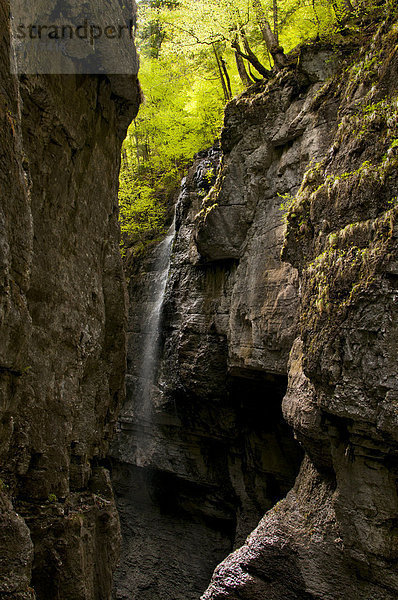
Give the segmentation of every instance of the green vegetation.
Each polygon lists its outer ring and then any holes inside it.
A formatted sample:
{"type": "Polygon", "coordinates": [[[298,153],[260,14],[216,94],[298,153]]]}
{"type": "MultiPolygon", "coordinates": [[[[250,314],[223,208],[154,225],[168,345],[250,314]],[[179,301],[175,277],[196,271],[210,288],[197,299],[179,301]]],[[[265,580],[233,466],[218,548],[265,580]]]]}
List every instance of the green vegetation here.
{"type": "MultiPolygon", "coordinates": [[[[140,0],[138,4],[139,11],[137,43],[141,58],[140,80],[145,100],[135,121],[131,126],[123,147],[120,181],[120,211],[124,251],[131,247],[136,252],[164,234],[178,184],[194,154],[210,146],[219,135],[225,104],[233,97],[254,83],[273,77],[274,73],[289,63],[288,52],[305,40],[322,38],[348,26],[358,28],[354,18],[363,13],[367,3],[344,0],[275,0],[268,2],[261,0],[140,0]]],[[[377,67],[377,61],[370,57],[368,69],[377,67]]]]}
{"type": "MultiPolygon", "coordinates": [[[[397,13],[386,11],[382,22],[379,17],[372,26],[367,25],[370,34],[366,39],[366,26],[361,22],[363,34],[358,52],[354,54],[342,75],[338,74],[328,85],[333,95],[344,99],[340,106],[340,124],[329,153],[320,163],[308,166],[299,191],[293,200],[285,203],[287,229],[283,257],[300,269],[302,309],[301,314],[301,332],[305,349],[307,364],[311,368],[321,360],[325,340],[341,339],[341,332],[350,317],[353,305],[360,306],[363,301],[372,302],[382,288],[386,279],[386,267],[396,254],[396,231],[398,215],[398,203],[396,193],[396,175],[398,163],[398,98],[378,83],[387,72],[397,48],[398,30],[396,23],[397,13]]],[[[333,385],[334,379],[331,374],[329,384],[333,385]]],[[[323,102],[320,94],[316,101],[323,102]]]]}
{"type": "Polygon", "coordinates": [[[327,239],[325,250],[311,262],[307,265],[304,276],[309,309],[305,318],[311,315],[312,319],[316,318],[323,313],[327,313],[332,321],[336,320],[338,314],[344,314],[347,307],[365,290],[374,282],[381,267],[388,258],[394,234],[394,228],[397,216],[397,207],[395,202],[391,202],[392,207],[383,213],[378,219],[358,222],[349,224],[341,230],[330,234],[327,239]],[[363,239],[363,246],[356,245],[355,240],[363,239]]]}

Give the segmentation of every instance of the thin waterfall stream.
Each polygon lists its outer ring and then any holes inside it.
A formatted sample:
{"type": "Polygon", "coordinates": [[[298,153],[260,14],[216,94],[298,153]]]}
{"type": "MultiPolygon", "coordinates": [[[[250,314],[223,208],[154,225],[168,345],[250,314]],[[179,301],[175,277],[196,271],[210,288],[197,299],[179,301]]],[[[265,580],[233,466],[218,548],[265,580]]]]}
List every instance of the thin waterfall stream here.
{"type": "Polygon", "coordinates": [[[143,465],[148,461],[150,437],[146,436],[146,431],[152,427],[153,409],[153,393],[156,382],[159,359],[161,336],[162,311],[170,266],[171,253],[175,234],[175,216],[165,238],[157,247],[154,254],[154,261],[149,284],[151,300],[146,318],[142,343],[142,353],[137,357],[138,373],[134,395],[136,399],[135,406],[135,419],[141,423],[141,427],[137,432],[137,466],[143,465]]]}
{"type": "MultiPolygon", "coordinates": [[[[196,242],[197,210],[201,199],[209,192],[217,177],[221,152],[216,146],[196,156],[192,168],[182,182],[176,206],[176,235],[172,226],[162,242],[149,245],[131,266],[129,283],[130,303],[128,330],[127,398],[112,451],[112,476],[123,533],[122,561],[115,577],[116,598],[147,600],[160,599],[197,600],[208,585],[215,567],[256,527],[261,517],[292,488],[301,460],[301,452],[282,416],[281,404],[287,385],[287,376],[249,370],[229,371],[228,336],[234,290],[239,274],[236,260],[208,261],[199,257],[196,242]]],[[[247,290],[252,282],[251,275],[244,279],[247,290]]]]}

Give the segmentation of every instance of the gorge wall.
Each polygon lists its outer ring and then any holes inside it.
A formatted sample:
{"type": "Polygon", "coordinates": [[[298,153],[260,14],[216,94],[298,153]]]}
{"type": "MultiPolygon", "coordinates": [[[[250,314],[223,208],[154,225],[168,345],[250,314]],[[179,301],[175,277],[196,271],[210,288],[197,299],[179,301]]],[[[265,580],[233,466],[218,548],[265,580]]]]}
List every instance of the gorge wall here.
{"type": "MultiPolygon", "coordinates": [[[[293,483],[302,455],[281,415],[281,402],[288,381],[282,369],[239,369],[228,375],[228,310],[237,268],[236,261],[225,261],[222,265],[200,264],[191,259],[194,218],[206,190],[211,186],[209,172],[216,173],[221,153],[216,148],[199,155],[183,186],[177,206],[175,238],[163,311],[162,333],[165,343],[159,380],[152,390],[152,415],[139,410],[143,400],[139,380],[143,342],[150,324],[151,307],[159,262],[157,246],[143,261],[136,263],[129,282],[130,302],[127,400],[119,420],[120,431],[112,449],[113,460],[112,476],[123,527],[123,544],[121,565],[116,577],[116,598],[197,598],[206,587],[215,565],[254,528],[264,511],[285,495],[293,483]]],[[[276,350],[282,365],[287,359],[288,345],[283,337],[276,350]]],[[[275,328],[280,327],[281,314],[275,328]]]]}
{"type": "Polygon", "coordinates": [[[397,372],[396,338],[397,86],[397,23],[386,20],[380,24],[367,22],[359,34],[338,35],[329,43],[308,45],[290,56],[293,66],[280,72],[272,81],[257,84],[227,106],[221,145],[199,155],[182,186],[176,209],[176,231],[163,309],[163,343],[157,379],[153,383],[151,416],[144,420],[137,409],[137,361],[147,324],[147,305],[156,271],[156,247],[131,269],[127,400],[119,421],[119,433],[112,448],[113,478],[124,538],[121,564],[116,576],[115,598],[193,600],[202,595],[217,561],[235,549],[218,567],[202,600],[245,599],[391,600],[397,596],[397,372]]]}
{"type": "MultiPolygon", "coordinates": [[[[397,186],[395,141],[397,133],[397,24],[386,20],[378,25],[370,25],[360,37],[361,49],[354,50],[347,61],[341,56],[342,67],[312,97],[294,124],[299,136],[305,136],[305,124],[312,116],[329,124],[323,138],[325,145],[320,157],[315,156],[307,169],[298,192],[287,211],[287,224],[282,255],[299,272],[300,296],[298,336],[290,353],[288,390],[283,402],[283,413],[307,453],[293,490],[266,515],[244,545],[218,567],[203,600],[227,598],[256,598],[393,599],[398,592],[397,569],[397,422],[396,387],[397,383],[396,326],[397,186]]],[[[270,110],[270,90],[266,91],[256,98],[270,110]]],[[[235,103],[241,114],[252,103],[242,99],[235,103]]]]}
{"type": "MultiPolygon", "coordinates": [[[[0,287],[0,598],[84,600],[109,598],[113,571],[119,552],[119,521],[104,460],[124,391],[125,353],[125,287],[119,249],[117,194],[120,148],[127,127],[139,107],[139,88],[136,76],[22,76],[19,80],[10,74],[9,2],[0,0],[0,108],[1,130],[0,287]]],[[[120,8],[117,2],[107,8],[110,23],[118,17],[108,12],[120,8]]],[[[133,44],[129,59],[138,67],[133,44]]]]}

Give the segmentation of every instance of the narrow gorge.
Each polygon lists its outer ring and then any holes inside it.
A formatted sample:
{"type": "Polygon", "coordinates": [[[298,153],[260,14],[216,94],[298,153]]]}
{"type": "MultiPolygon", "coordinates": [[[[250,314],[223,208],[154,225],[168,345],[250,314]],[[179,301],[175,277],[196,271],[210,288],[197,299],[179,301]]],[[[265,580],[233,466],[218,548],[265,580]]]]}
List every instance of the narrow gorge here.
{"type": "Polygon", "coordinates": [[[136,398],[135,380],[152,279],[156,277],[156,247],[133,264],[129,288],[130,302],[128,398],[113,447],[113,479],[124,537],[121,566],[116,574],[116,598],[198,599],[203,593],[213,569],[223,556],[235,550],[217,569],[203,599],[368,598],[393,600],[397,592],[397,517],[396,408],[392,400],[396,383],[394,343],[396,157],[393,142],[396,133],[397,29],[386,22],[370,30],[364,48],[352,37],[333,44],[316,43],[299,49],[299,68],[282,71],[271,83],[259,83],[227,106],[220,146],[199,154],[182,185],[176,205],[176,231],[162,317],[163,348],[152,393],[153,423],[145,432],[145,456],[138,454],[137,445],[144,428],[138,419],[125,417],[136,398]]]}
{"type": "MultiPolygon", "coordinates": [[[[302,44],[286,55],[286,64],[227,102],[220,140],[196,155],[169,207],[163,235],[147,243],[140,253],[120,256],[117,196],[121,144],[143,98],[136,75],[10,75],[8,2],[0,0],[0,113],[3,123],[1,142],[0,280],[1,284],[0,325],[0,598],[6,600],[331,600],[395,600],[398,595],[398,258],[398,20],[394,8],[380,5],[374,16],[326,38],[302,44]]],[[[131,44],[128,59],[138,67],[137,53],[131,44]]],[[[108,10],[125,10],[123,3],[110,2],[108,10]]]]}

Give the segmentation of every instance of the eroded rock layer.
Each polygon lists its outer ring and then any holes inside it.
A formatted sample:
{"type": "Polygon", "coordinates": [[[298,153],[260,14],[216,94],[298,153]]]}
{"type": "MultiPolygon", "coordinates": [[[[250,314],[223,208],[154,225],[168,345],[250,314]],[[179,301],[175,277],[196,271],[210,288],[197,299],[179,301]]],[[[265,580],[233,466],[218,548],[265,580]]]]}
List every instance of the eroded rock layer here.
{"type": "Polygon", "coordinates": [[[176,209],[176,231],[163,310],[163,348],[157,382],[152,391],[152,412],[143,419],[138,381],[139,357],[145,339],[157,265],[157,247],[131,271],[130,296],[128,395],[120,421],[120,432],[112,451],[114,459],[113,476],[122,522],[124,543],[121,566],[116,577],[116,598],[127,598],[199,598],[219,557],[243,542],[265,511],[286,495],[293,484],[303,455],[281,413],[281,403],[287,387],[287,366],[290,349],[297,334],[297,271],[280,258],[284,228],[281,209],[282,198],[296,193],[311,156],[321,160],[330,139],[330,120],[337,114],[333,101],[324,113],[310,110],[311,102],[332,67],[324,62],[333,56],[322,48],[313,66],[303,53],[302,63],[308,64],[309,74],[284,73],[273,86],[271,103],[260,87],[228,107],[221,150],[214,148],[197,156],[181,190],[176,209]],[[126,475],[134,484],[125,486],[126,475]]]}
{"type": "MultiPolygon", "coordinates": [[[[233,290],[237,280],[238,262],[224,259],[221,263],[201,263],[193,238],[196,215],[219,167],[220,151],[216,148],[198,156],[183,185],[177,205],[176,230],[166,294],[164,301],[162,334],[165,341],[157,383],[152,390],[152,411],[142,414],[140,407],[143,403],[138,379],[141,353],[148,327],[158,260],[156,247],[131,275],[130,286],[129,353],[126,402],[119,420],[120,430],[113,448],[113,479],[122,523],[123,543],[121,566],[116,575],[116,598],[195,599],[203,591],[217,562],[245,539],[266,509],[285,495],[292,485],[300,462],[301,454],[289,427],[282,419],[281,402],[287,386],[286,366],[288,345],[279,344],[279,364],[274,368],[228,367],[228,318],[233,290]]],[[[291,309],[290,297],[285,304],[291,309]]]]}
{"type": "MultiPolygon", "coordinates": [[[[139,88],[136,77],[40,76],[17,77],[10,75],[8,3],[0,0],[0,106],[1,132],[0,285],[1,289],[0,322],[0,597],[10,599],[53,599],[85,600],[110,598],[112,572],[118,558],[119,524],[108,473],[103,464],[123,393],[125,361],[125,302],[124,279],[118,246],[117,191],[120,145],[127,126],[139,107],[139,88]]],[[[131,62],[137,60],[131,44],[131,62]]]]}

